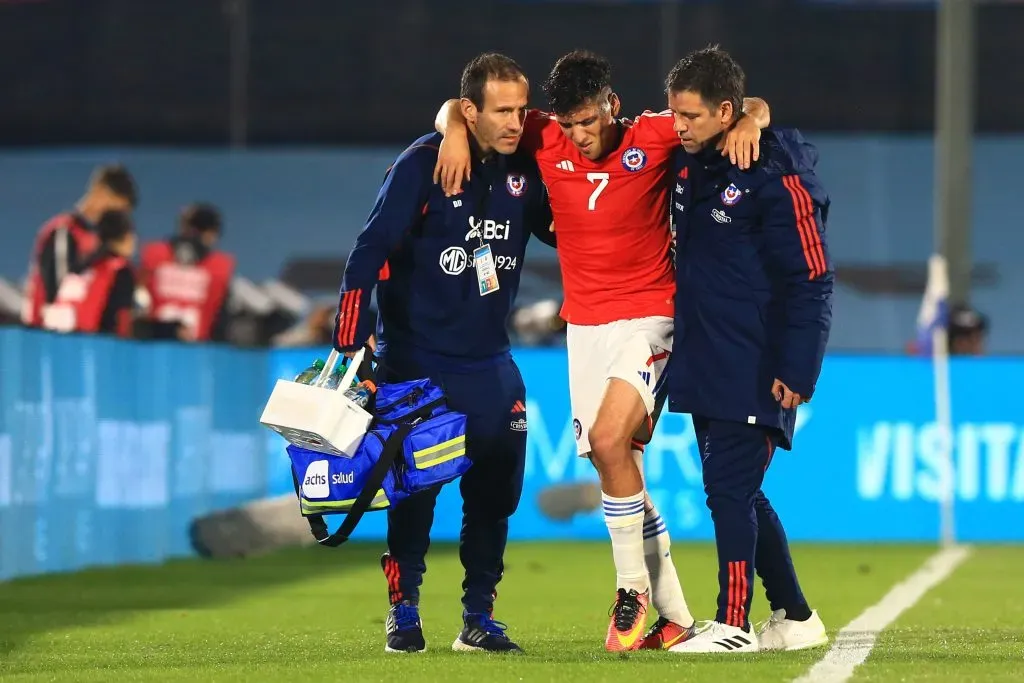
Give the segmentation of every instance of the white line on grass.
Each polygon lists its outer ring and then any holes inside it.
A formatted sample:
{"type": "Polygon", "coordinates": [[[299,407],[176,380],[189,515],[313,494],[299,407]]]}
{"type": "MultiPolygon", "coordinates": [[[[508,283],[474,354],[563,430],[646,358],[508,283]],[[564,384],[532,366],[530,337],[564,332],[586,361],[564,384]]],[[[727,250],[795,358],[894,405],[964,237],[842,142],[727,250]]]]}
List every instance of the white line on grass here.
{"type": "Polygon", "coordinates": [[[969,548],[965,546],[951,546],[931,556],[920,569],[895,586],[876,604],[868,608],[840,631],[823,659],[819,661],[804,675],[796,679],[793,683],[844,683],[853,675],[855,668],[866,660],[875,644],[878,635],[905,611],[913,606],[931,589],[946,579],[969,555],[969,548]]]}

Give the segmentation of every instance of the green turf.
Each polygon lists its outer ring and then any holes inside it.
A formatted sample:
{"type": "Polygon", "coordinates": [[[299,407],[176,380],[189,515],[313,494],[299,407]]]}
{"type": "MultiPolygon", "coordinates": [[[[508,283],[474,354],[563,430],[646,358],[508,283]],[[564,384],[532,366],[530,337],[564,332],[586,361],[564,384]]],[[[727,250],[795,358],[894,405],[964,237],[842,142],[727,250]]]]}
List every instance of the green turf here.
{"type": "Polygon", "coordinates": [[[855,681],[1024,681],[1024,547],[974,548],[970,557],[951,577],[928,593],[881,635],[869,659],[856,673],[855,681]]]}
{"type": "MultiPolygon", "coordinates": [[[[528,652],[523,658],[456,654],[449,650],[460,624],[459,586],[462,571],[453,548],[437,545],[431,549],[421,606],[429,650],[421,655],[383,655],[386,590],[377,560],[380,547],[352,545],[335,550],[312,548],[252,560],[174,562],[161,567],[118,568],[0,583],[0,677],[4,681],[282,681],[287,680],[404,681],[588,681],[657,680],[714,681],[729,680],[788,681],[805,671],[824,651],[693,658],[659,651],[614,656],[601,650],[614,581],[609,547],[605,544],[510,544],[496,615],[511,625],[510,633],[528,652]]],[[[875,680],[890,680],[882,663],[904,676],[916,672],[907,653],[916,653],[939,674],[948,663],[941,641],[929,644],[935,632],[935,598],[957,605],[940,611],[949,646],[972,646],[974,661],[996,653],[964,625],[963,611],[991,631],[1020,639],[1023,610],[1015,577],[1024,563],[1009,551],[991,551],[1001,569],[990,569],[980,555],[906,617],[912,640],[895,642],[896,656],[884,652],[864,666],[865,676],[877,669],[875,680]]],[[[805,590],[833,633],[918,567],[933,548],[901,546],[797,546],[794,552],[805,590]]],[[[675,543],[673,553],[693,609],[698,619],[713,617],[716,566],[713,546],[675,543]]],[[[755,619],[768,616],[759,586],[754,605],[755,619]]]]}

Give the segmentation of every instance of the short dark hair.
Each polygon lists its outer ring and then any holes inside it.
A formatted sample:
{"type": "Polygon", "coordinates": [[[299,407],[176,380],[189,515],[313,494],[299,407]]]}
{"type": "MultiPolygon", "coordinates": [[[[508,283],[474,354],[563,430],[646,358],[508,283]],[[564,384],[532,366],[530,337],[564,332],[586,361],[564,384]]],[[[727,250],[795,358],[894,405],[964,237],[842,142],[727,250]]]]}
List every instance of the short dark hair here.
{"type": "Polygon", "coordinates": [[[114,194],[127,200],[134,209],[137,205],[138,195],[136,184],[132,175],[122,164],[98,166],[91,176],[90,185],[104,187],[114,194]]]}
{"type": "Polygon", "coordinates": [[[96,232],[102,243],[108,243],[120,240],[134,231],[134,226],[132,220],[126,212],[118,211],[105,211],[98,220],[96,226],[96,232]]]}
{"type": "Polygon", "coordinates": [[[484,109],[484,87],[489,80],[510,81],[527,80],[525,73],[516,61],[505,55],[493,52],[480,54],[474,58],[465,66],[461,76],[460,91],[460,97],[468,99],[479,109],[484,109]]]}
{"type": "Polygon", "coordinates": [[[703,101],[711,107],[716,107],[727,100],[732,104],[737,117],[742,110],[742,102],[745,92],[745,74],[737,62],[726,52],[717,45],[712,45],[700,50],[692,52],[676,63],[666,78],[666,90],[669,95],[684,91],[689,91],[699,94],[703,101]]]}
{"type": "Polygon", "coordinates": [[[550,108],[555,114],[562,115],[570,114],[599,96],[611,89],[611,66],[608,60],[594,53],[584,50],[575,50],[558,59],[542,87],[548,99],[550,108]]]}
{"type": "Polygon", "coordinates": [[[182,211],[180,217],[180,224],[182,228],[189,228],[201,234],[209,232],[221,233],[222,229],[222,219],[219,211],[213,204],[198,202],[186,206],[182,211]]]}

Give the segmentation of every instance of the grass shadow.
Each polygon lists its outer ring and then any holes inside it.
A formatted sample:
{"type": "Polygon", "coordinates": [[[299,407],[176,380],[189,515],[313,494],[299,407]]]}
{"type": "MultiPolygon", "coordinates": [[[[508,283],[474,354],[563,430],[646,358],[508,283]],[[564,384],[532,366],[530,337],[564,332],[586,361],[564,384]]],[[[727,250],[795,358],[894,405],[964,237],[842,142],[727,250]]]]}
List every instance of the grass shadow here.
{"type": "MultiPolygon", "coordinates": [[[[190,559],[173,560],[159,565],[104,567],[72,573],[18,578],[0,585],[0,657],[8,655],[35,635],[69,628],[114,623],[142,612],[158,610],[192,609],[225,604],[260,591],[337,573],[379,567],[379,557],[384,548],[384,542],[349,543],[337,549],[314,547],[286,550],[255,558],[210,560],[190,559]]],[[[454,552],[456,547],[436,543],[429,551],[433,557],[454,552]]]]}

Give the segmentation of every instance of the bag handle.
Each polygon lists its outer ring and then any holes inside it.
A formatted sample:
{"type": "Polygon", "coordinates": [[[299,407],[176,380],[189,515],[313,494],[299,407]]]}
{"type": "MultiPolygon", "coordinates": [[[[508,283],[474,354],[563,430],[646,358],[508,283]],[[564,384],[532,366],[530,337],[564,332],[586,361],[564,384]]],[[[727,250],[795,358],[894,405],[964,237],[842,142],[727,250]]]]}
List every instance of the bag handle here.
{"type": "MultiPolygon", "coordinates": [[[[322,515],[313,515],[306,517],[312,533],[318,544],[329,547],[337,547],[346,542],[380,490],[389,470],[400,453],[406,438],[414,426],[412,423],[402,423],[385,441],[380,457],[371,471],[366,483],[350,509],[338,530],[333,534],[329,534],[327,525],[322,515]]],[[[301,493],[297,478],[293,470],[292,475],[296,493],[301,499],[301,493]]]]}
{"type": "MultiPolygon", "coordinates": [[[[375,374],[373,370],[372,361],[377,360],[369,346],[365,344],[348,360],[346,370],[339,387],[349,388],[356,378],[363,380],[368,379],[375,382],[375,374]]],[[[342,356],[337,350],[332,349],[320,373],[312,383],[313,386],[323,386],[329,379],[342,356]]]]}

